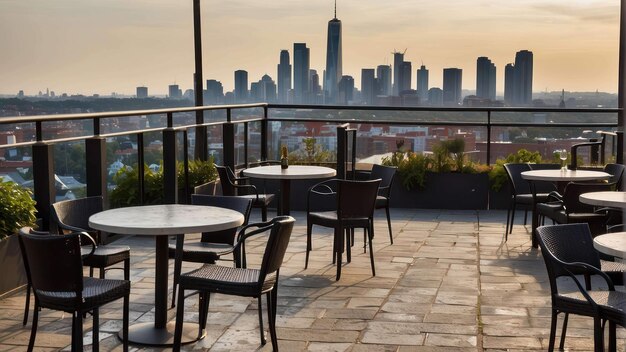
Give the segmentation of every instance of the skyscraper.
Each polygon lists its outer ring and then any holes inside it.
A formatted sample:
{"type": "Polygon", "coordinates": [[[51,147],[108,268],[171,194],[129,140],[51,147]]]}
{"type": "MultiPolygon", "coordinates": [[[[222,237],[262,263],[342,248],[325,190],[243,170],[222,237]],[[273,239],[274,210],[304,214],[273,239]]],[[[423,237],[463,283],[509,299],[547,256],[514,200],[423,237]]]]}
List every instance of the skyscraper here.
{"type": "Polygon", "coordinates": [[[393,82],[393,96],[399,96],[400,88],[402,80],[401,78],[402,72],[402,65],[404,61],[404,53],[396,52],[393,53],[394,57],[393,72],[394,77],[393,82]]]}
{"type": "Polygon", "coordinates": [[[486,99],[495,100],[495,93],[496,89],[495,85],[496,79],[496,68],[489,58],[485,57],[479,57],[477,60],[477,65],[476,92],[476,96],[482,98],[486,99]]]}
{"type": "Polygon", "coordinates": [[[509,105],[527,106],[532,104],[532,92],[533,70],[533,52],[526,50],[521,50],[516,53],[515,61],[514,65],[508,64],[505,70],[505,102],[509,105]]]}
{"type": "Polygon", "coordinates": [[[182,98],[182,92],[178,85],[177,84],[173,84],[168,86],[169,96],[169,98],[176,99],[178,99],[182,98]]]}
{"type": "Polygon", "coordinates": [[[386,65],[380,65],[377,67],[377,71],[376,75],[378,83],[378,95],[382,95],[387,96],[391,95],[392,91],[391,67],[392,66],[386,65]]]}
{"type": "Polygon", "coordinates": [[[291,67],[289,54],[288,50],[281,50],[280,55],[280,63],[278,64],[277,73],[278,99],[278,103],[288,103],[289,91],[291,88],[291,67]]]}
{"type": "Polygon", "coordinates": [[[336,18],[336,2],[335,5],[335,17],[328,22],[327,47],[326,64],[324,85],[325,97],[325,103],[332,103],[336,102],[338,85],[339,80],[342,78],[342,42],[341,21],[336,18]]]}
{"type": "Polygon", "coordinates": [[[447,68],[443,70],[443,104],[456,106],[461,102],[462,96],[462,69],[454,68],[447,68]]]}
{"type": "Polygon", "coordinates": [[[304,104],[308,102],[309,77],[310,61],[310,49],[306,47],[306,43],[294,43],[294,77],[293,81],[294,85],[294,89],[295,103],[304,104]]]}
{"type": "Polygon", "coordinates": [[[354,81],[353,77],[348,75],[344,75],[339,82],[338,87],[338,104],[346,105],[353,100],[354,90],[354,81]]]}
{"type": "Polygon", "coordinates": [[[251,101],[256,102],[263,102],[272,103],[276,101],[276,84],[269,75],[265,74],[258,82],[254,82],[251,84],[250,95],[251,101]]]}
{"type": "Polygon", "coordinates": [[[412,67],[411,62],[405,61],[403,61],[401,65],[399,81],[400,83],[399,94],[400,96],[403,92],[408,91],[411,89],[412,74],[412,67]]]}
{"type": "Polygon", "coordinates": [[[147,98],[148,96],[148,88],[143,86],[139,86],[141,87],[136,87],[136,97],[141,99],[142,98],[147,98]]]}
{"type": "Polygon", "coordinates": [[[248,72],[244,70],[238,70],[234,72],[235,87],[234,92],[235,102],[238,103],[246,102],[248,98],[248,72]]]}
{"type": "Polygon", "coordinates": [[[417,86],[416,88],[419,99],[421,104],[425,104],[428,100],[428,86],[429,72],[424,65],[421,65],[420,69],[417,70],[416,75],[417,86]]]}
{"type": "Polygon", "coordinates": [[[376,94],[376,88],[375,69],[362,69],[361,80],[361,93],[363,102],[369,105],[373,105],[376,94]]]}
{"type": "Polygon", "coordinates": [[[224,97],[223,86],[221,82],[213,79],[206,80],[206,91],[204,95],[204,103],[209,105],[214,104],[219,104],[223,102],[224,97]]]}

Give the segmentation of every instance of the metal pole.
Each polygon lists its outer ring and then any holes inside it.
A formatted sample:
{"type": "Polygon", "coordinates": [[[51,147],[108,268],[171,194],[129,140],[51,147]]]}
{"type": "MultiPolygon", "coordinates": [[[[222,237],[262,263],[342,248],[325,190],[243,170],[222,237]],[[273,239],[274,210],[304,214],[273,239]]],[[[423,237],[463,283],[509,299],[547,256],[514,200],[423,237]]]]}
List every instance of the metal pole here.
{"type": "Polygon", "coordinates": [[[621,0],[620,11],[620,22],[619,45],[618,74],[618,130],[624,131],[625,123],[624,109],[626,106],[626,0],[621,0]]]}
{"type": "MultiPolygon", "coordinates": [[[[194,84],[195,102],[195,106],[203,106],[203,84],[202,61],[201,19],[200,0],[193,0],[194,33],[195,65],[194,84]]],[[[206,143],[207,137],[207,130],[205,126],[196,127],[195,149],[194,154],[196,159],[207,160],[208,154],[206,143]]],[[[204,124],[203,111],[196,111],[196,124],[204,124]]]]}

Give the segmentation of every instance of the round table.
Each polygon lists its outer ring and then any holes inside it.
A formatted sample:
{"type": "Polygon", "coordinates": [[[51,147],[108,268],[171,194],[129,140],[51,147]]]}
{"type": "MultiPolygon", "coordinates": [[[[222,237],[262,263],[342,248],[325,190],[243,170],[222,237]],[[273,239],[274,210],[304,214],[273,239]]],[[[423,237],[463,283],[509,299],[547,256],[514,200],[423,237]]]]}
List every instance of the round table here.
{"type": "Polygon", "coordinates": [[[579,196],[579,200],[584,203],[596,206],[601,206],[619,208],[626,208],[626,192],[610,191],[605,191],[601,192],[594,192],[584,193],[579,196]]]}
{"type": "MultiPolygon", "coordinates": [[[[547,169],[544,170],[537,170],[525,171],[520,174],[522,178],[531,182],[531,190],[535,195],[535,188],[532,184],[533,181],[541,181],[556,182],[558,186],[557,187],[562,193],[564,187],[568,182],[602,180],[606,180],[613,176],[603,171],[579,170],[547,169]]],[[[535,231],[538,226],[539,221],[535,202],[533,202],[532,231],[532,246],[536,248],[539,246],[535,236],[535,231]]]]}
{"type": "Polygon", "coordinates": [[[626,259],[626,232],[615,232],[617,233],[612,233],[596,236],[593,241],[593,245],[595,249],[602,253],[616,257],[626,259]]]}
{"type": "MultiPolygon", "coordinates": [[[[174,328],[175,322],[167,323],[168,267],[168,236],[190,233],[219,231],[240,226],[244,221],[244,215],[234,210],[208,206],[169,204],[120,208],[108,210],[92,215],[89,219],[89,224],[91,228],[112,233],[122,234],[155,236],[156,242],[155,287],[155,323],[138,323],[129,327],[129,341],[140,344],[169,346],[173,345],[174,328]]],[[[183,330],[183,343],[193,342],[205,336],[198,336],[198,324],[185,323],[183,330]]]]}
{"type": "Polygon", "coordinates": [[[336,170],[326,167],[302,165],[291,165],[286,169],[282,169],[280,165],[272,165],[268,166],[261,166],[243,170],[244,176],[253,178],[268,179],[277,179],[281,181],[280,190],[280,197],[278,215],[289,215],[290,211],[290,186],[291,180],[296,180],[317,179],[330,178],[336,176],[336,170]]]}

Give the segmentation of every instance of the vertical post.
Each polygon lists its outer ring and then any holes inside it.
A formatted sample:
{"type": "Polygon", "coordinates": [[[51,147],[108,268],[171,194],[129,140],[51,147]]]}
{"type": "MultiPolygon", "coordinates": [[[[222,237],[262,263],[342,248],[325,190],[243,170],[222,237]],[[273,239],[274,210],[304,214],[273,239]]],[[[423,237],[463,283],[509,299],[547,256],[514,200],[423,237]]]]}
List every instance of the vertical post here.
{"type": "MultiPolygon", "coordinates": [[[[193,0],[194,35],[195,66],[194,83],[195,106],[203,106],[203,83],[202,60],[201,18],[200,0],[193,0]]],[[[205,161],[208,157],[207,144],[207,131],[206,126],[197,126],[195,130],[196,137],[195,140],[195,148],[194,150],[195,158],[205,161]]],[[[199,125],[204,123],[203,112],[201,109],[196,112],[196,124],[199,125]]]]}
{"type": "Polygon", "coordinates": [[[144,204],[145,192],[145,184],[144,180],[145,172],[144,149],[144,142],[143,133],[137,133],[137,146],[138,160],[137,162],[138,174],[139,201],[142,206],[144,204]]]}
{"type": "Polygon", "coordinates": [[[345,124],[337,127],[337,148],[336,152],[337,166],[337,178],[342,179],[346,179],[346,155],[347,147],[346,134],[346,130],[349,124],[345,124]]]}
{"type": "Polygon", "coordinates": [[[244,122],[244,160],[245,168],[248,168],[249,152],[248,150],[249,146],[249,142],[248,144],[249,138],[249,128],[248,130],[249,125],[248,122],[244,122]]]}
{"type": "Polygon", "coordinates": [[[487,139],[486,164],[490,166],[491,154],[491,134],[492,130],[491,121],[491,110],[487,110],[487,139]]]}
{"type": "Polygon", "coordinates": [[[37,142],[32,146],[33,164],[34,196],[37,202],[36,207],[38,215],[42,220],[43,231],[50,229],[50,205],[54,203],[56,194],[54,173],[53,150],[53,146],[42,141],[42,129],[41,122],[36,122],[36,134],[37,142]]]}
{"type": "Polygon", "coordinates": [[[264,113],[263,119],[261,122],[261,160],[263,161],[268,160],[268,107],[267,105],[263,107],[264,113]]]}
{"type": "Polygon", "coordinates": [[[189,166],[188,143],[188,132],[186,129],[183,133],[183,146],[184,154],[183,158],[184,166],[184,187],[185,203],[190,205],[191,201],[190,187],[189,176],[189,166]]]}
{"type": "Polygon", "coordinates": [[[100,118],[93,118],[93,137],[85,140],[86,173],[87,189],[87,196],[101,196],[105,197],[105,204],[107,204],[106,198],[107,194],[106,165],[106,140],[99,136],[100,132],[100,118]]]}
{"type": "Polygon", "coordinates": [[[222,125],[223,127],[223,166],[230,167],[235,172],[235,132],[234,125],[231,119],[231,110],[229,107],[227,110],[227,122],[222,125]]]}
{"type": "Polygon", "coordinates": [[[168,123],[168,127],[163,130],[163,165],[164,199],[164,204],[177,204],[177,199],[178,188],[177,181],[177,177],[176,156],[177,152],[176,133],[172,125],[172,113],[168,113],[167,117],[168,123]]]}

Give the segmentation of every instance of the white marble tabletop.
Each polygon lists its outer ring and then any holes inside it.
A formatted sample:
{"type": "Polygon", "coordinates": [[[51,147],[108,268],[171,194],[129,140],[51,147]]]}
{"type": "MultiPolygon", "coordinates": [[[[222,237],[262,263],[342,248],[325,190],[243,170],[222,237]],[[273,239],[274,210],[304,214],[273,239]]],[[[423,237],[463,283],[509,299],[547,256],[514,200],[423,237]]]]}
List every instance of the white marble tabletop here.
{"type": "Polygon", "coordinates": [[[286,169],[282,169],[280,165],[271,165],[269,166],[263,166],[246,169],[243,172],[245,176],[254,178],[273,179],[304,179],[327,178],[336,176],[336,170],[327,167],[303,165],[291,165],[286,169]]]}
{"type": "Polygon", "coordinates": [[[581,170],[569,170],[553,169],[551,170],[537,170],[525,171],[521,173],[522,178],[527,180],[560,182],[561,181],[580,181],[603,180],[609,179],[612,175],[601,171],[581,170]]]}
{"type": "Polygon", "coordinates": [[[594,248],[598,250],[599,252],[623,259],[626,259],[626,232],[615,232],[617,233],[612,233],[596,236],[593,241],[594,248]]]}
{"type": "Polygon", "coordinates": [[[603,191],[599,192],[594,192],[584,193],[579,196],[579,200],[583,203],[598,206],[603,206],[619,208],[626,208],[626,192],[608,191],[603,191]]]}
{"type": "Polygon", "coordinates": [[[89,226],[95,229],[118,234],[151,235],[172,235],[188,233],[218,231],[232,228],[242,225],[244,220],[243,214],[233,210],[218,207],[194,205],[170,204],[166,205],[156,205],[119,208],[108,210],[92,215],[89,219],[89,226]]]}

